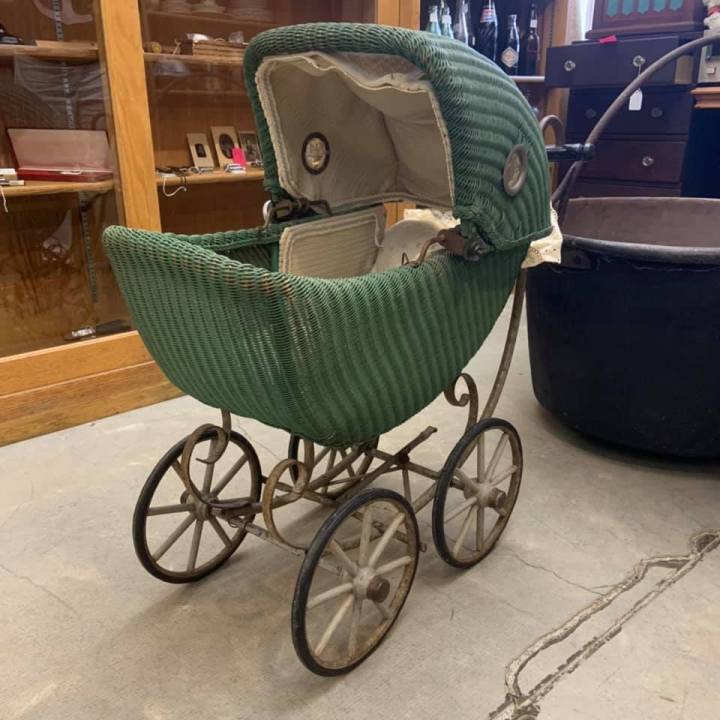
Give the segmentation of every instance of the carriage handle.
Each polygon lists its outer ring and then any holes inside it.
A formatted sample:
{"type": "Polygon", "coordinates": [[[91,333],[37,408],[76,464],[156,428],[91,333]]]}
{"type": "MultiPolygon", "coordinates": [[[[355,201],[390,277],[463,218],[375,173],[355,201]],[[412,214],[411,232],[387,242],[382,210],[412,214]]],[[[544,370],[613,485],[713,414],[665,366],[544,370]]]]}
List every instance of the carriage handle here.
{"type": "MultiPolygon", "coordinates": [[[[720,33],[714,32],[681,45],[663,56],[650,65],[642,72],[624,89],[607,109],[588,136],[585,145],[594,146],[609,124],[628,101],[632,94],[643,86],[647,80],[668,64],[678,58],[705,46],[713,44],[720,40],[720,33]]],[[[571,192],[584,164],[590,158],[584,158],[575,161],[570,168],[552,196],[552,202],[557,211],[561,223],[564,217],[571,192]]]]}
{"type": "Polygon", "coordinates": [[[555,115],[547,115],[540,122],[540,128],[543,138],[548,127],[552,130],[555,138],[555,145],[545,147],[549,162],[556,162],[572,160],[589,160],[594,158],[595,154],[595,146],[586,144],[567,144],[565,141],[565,128],[561,119],[555,115]]]}

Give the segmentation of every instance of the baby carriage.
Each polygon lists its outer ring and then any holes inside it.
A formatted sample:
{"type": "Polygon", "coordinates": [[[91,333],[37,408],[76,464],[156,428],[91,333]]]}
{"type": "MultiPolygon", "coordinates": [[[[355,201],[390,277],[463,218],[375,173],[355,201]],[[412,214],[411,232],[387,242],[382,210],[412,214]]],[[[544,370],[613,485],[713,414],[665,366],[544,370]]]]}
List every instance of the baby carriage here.
{"type": "Polygon", "coordinates": [[[396,620],[412,585],[422,544],[415,514],[431,502],[433,542],[443,560],[461,569],[475,565],[494,547],[516,503],[522,472],[521,442],[511,424],[491,417],[503,386],[516,337],[523,294],[521,265],[532,241],[551,234],[547,157],[537,121],[514,83],[491,63],[457,41],[398,28],[352,24],[312,24],[271,30],[254,37],[245,56],[245,81],[258,126],[270,203],[264,228],[205,235],[182,236],[114,227],[105,231],[104,244],[140,334],[163,371],[182,391],[222,411],[222,425],[203,425],[168,451],[152,472],[141,493],[134,516],[134,544],[140,561],[152,575],[175,584],[201,579],[227,561],[249,532],[303,557],[292,604],[292,639],[299,658],[314,673],[333,676],[353,669],[376,649],[396,620]],[[452,406],[468,408],[467,427],[439,471],[413,461],[410,454],[436,431],[429,427],[395,453],[379,449],[378,437],[416,414],[443,392],[452,406]],[[474,381],[461,371],[483,343],[517,283],[511,326],[494,388],[482,414],[474,381]],[[384,202],[400,200],[453,212],[457,225],[438,232],[417,223],[418,255],[408,260],[406,239],[385,229],[384,202]],[[252,443],[231,428],[231,414],[252,418],[290,433],[288,455],[264,476],[252,443]],[[278,525],[278,509],[308,499],[331,513],[309,543],[299,543],[278,525]],[[368,486],[392,472],[403,492],[368,486]],[[420,492],[414,485],[424,479],[432,482],[420,492]]]}

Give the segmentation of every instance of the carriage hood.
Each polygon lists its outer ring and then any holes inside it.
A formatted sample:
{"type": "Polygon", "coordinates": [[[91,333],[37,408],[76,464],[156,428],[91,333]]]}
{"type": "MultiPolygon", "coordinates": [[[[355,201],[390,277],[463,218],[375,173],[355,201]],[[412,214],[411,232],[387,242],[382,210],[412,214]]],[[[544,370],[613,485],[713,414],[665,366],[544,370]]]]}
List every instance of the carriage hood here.
{"type": "Polygon", "coordinates": [[[327,202],[335,212],[387,201],[402,200],[452,210],[466,238],[481,238],[498,247],[543,237],[551,232],[547,158],[537,120],[517,87],[498,67],[462,43],[427,33],[379,25],[340,23],[316,23],[273,29],[257,35],[245,54],[245,81],[256,119],[265,169],[265,186],[275,200],[288,197],[327,202]]]}

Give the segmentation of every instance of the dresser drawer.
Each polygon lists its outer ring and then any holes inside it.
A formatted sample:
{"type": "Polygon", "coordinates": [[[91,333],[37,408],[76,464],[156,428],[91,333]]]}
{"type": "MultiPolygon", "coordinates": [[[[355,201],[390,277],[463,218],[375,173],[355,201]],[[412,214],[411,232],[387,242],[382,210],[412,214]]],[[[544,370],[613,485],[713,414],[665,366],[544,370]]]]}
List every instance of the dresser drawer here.
{"type": "Polygon", "coordinates": [[[581,177],[643,183],[674,183],[681,182],[686,142],[605,140],[598,143],[596,157],[585,165],[581,177]]]}
{"type": "MultiPolygon", "coordinates": [[[[673,92],[645,91],[640,111],[630,111],[626,103],[606,129],[605,134],[680,135],[686,136],[689,131],[693,108],[693,97],[687,91],[673,92]]],[[[583,139],[589,134],[605,111],[619,94],[619,90],[606,91],[602,90],[589,92],[571,91],[568,109],[567,135],[580,135],[583,139]]]]}
{"type": "MultiPolygon", "coordinates": [[[[641,69],[646,69],[650,64],[681,44],[678,36],[666,36],[635,39],[625,39],[614,43],[582,42],[567,46],[552,47],[547,50],[546,87],[624,87],[638,75],[638,67],[634,63],[636,58],[645,59],[641,69]]],[[[647,81],[646,85],[659,85],[688,84],[693,83],[694,56],[688,54],[669,64],[647,81]]]]}

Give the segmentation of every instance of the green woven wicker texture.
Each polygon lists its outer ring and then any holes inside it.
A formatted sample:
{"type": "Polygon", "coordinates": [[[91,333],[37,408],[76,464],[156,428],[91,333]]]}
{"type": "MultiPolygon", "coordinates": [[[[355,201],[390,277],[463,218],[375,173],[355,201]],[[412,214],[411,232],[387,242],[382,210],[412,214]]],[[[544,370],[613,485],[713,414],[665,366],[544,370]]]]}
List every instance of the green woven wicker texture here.
{"type": "Polygon", "coordinates": [[[183,237],[112,227],[105,232],[104,242],[120,285],[145,343],[170,380],[184,391],[206,403],[289,431],[324,445],[343,447],[372,438],[398,425],[426,406],[453,380],[477,350],[492,327],[509,294],[526,250],[525,246],[490,253],[474,264],[446,255],[433,256],[418,268],[405,266],[361,277],[332,280],[293,276],[234,261],[216,251],[231,253],[252,242],[271,242],[278,232],[246,231],[234,234],[183,237]]]}
{"type": "Polygon", "coordinates": [[[479,235],[497,247],[523,239],[534,239],[550,232],[548,167],[544,144],[536,119],[526,101],[513,82],[496,65],[458,41],[426,33],[386,26],[344,23],[317,23],[269,30],[253,38],[244,59],[246,85],[256,118],[265,167],[265,184],[275,200],[286,195],[279,184],[275,154],[257,91],[255,75],[264,58],[311,51],[376,53],[401,56],[422,70],[431,83],[447,126],[451,146],[455,185],[455,216],[463,222],[462,233],[469,238],[479,235]],[[529,154],[529,170],[527,182],[519,195],[511,198],[503,191],[502,174],[508,154],[516,144],[525,144],[529,154]]]}

